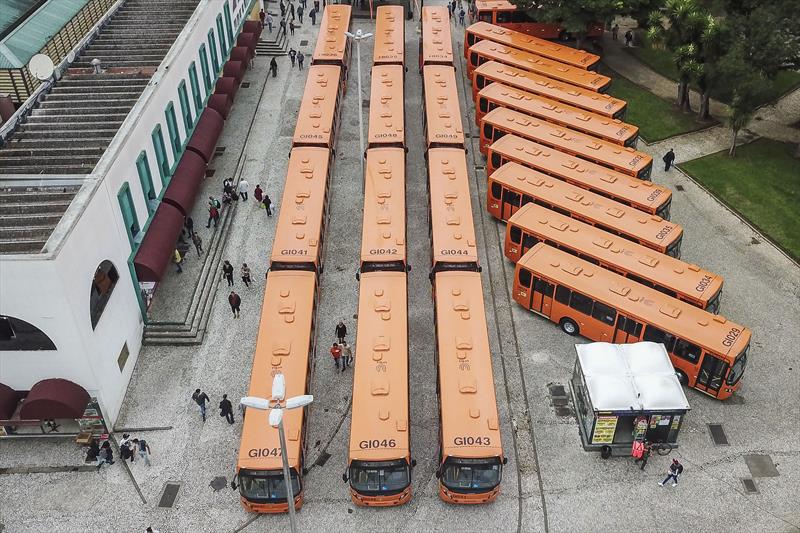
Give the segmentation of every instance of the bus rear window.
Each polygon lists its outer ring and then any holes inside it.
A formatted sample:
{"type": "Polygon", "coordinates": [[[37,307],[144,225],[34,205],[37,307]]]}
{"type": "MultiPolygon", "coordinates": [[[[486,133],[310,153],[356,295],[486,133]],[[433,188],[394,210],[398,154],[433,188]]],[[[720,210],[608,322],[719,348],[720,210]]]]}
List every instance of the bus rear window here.
{"type": "Polygon", "coordinates": [[[476,77],[476,84],[478,89],[481,89],[485,87],[486,83],[486,78],[483,76],[478,74],[476,77]]]}
{"type": "Polygon", "coordinates": [[[478,18],[480,21],[492,23],[492,12],[490,11],[479,12],[478,18]]]}
{"type": "Polygon", "coordinates": [[[491,193],[493,197],[494,198],[499,200],[501,198],[502,192],[502,188],[500,184],[496,182],[492,182],[491,185],[491,193]]]}
{"type": "Polygon", "coordinates": [[[522,232],[520,227],[516,226],[510,226],[510,237],[511,241],[518,244],[521,242],[522,232]]]}
{"type": "Polygon", "coordinates": [[[499,168],[502,164],[502,158],[498,153],[494,152],[492,152],[491,157],[491,163],[494,168],[499,168]]]}

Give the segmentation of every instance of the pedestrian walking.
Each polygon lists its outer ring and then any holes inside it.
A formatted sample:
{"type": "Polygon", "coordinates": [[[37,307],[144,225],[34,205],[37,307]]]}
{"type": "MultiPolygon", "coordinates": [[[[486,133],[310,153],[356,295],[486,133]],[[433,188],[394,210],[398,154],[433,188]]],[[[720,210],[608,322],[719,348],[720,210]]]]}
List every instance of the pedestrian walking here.
{"type": "Polygon", "coordinates": [[[345,338],[347,333],[347,329],[343,321],[339,321],[335,329],[335,334],[340,344],[345,342],[345,338]]]}
{"type": "Polygon", "coordinates": [[[227,280],[229,288],[230,287],[234,286],[233,275],[234,270],[233,267],[228,260],[225,260],[223,264],[222,269],[223,278],[227,280]]]}
{"type": "Polygon", "coordinates": [[[317,12],[319,12],[320,7],[320,3],[319,0],[314,0],[314,10],[317,12]]]}
{"type": "Polygon", "coordinates": [[[243,263],[241,269],[241,278],[243,282],[248,288],[252,282],[251,277],[251,273],[250,269],[246,263],[243,263]]]}
{"type": "Polygon", "coordinates": [[[273,213],[272,208],[272,204],[271,200],[269,196],[265,194],[263,200],[263,204],[265,207],[267,214],[268,217],[271,217],[273,213]]]}
{"type": "Polygon", "coordinates": [[[194,229],[194,224],[193,220],[191,216],[186,216],[184,222],[184,226],[188,231],[190,235],[193,233],[194,229]]]}
{"type": "MultiPolygon", "coordinates": [[[[295,26],[292,20],[289,24],[290,31],[290,35],[294,35],[295,26]]],[[[301,67],[302,69],[302,66],[301,67]]]]}
{"type": "Polygon", "coordinates": [[[234,318],[238,318],[240,311],[241,298],[235,291],[231,291],[231,292],[228,298],[229,303],[234,316],[234,318]]]}
{"type": "Polygon", "coordinates": [[[466,13],[464,9],[462,7],[459,12],[459,24],[462,26],[466,25],[465,24],[465,15],[466,13]]]}
{"type": "Polygon", "coordinates": [[[183,260],[183,259],[180,253],[177,249],[175,249],[173,255],[173,262],[175,263],[176,267],[176,272],[178,273],[182,273],[182,268],[181,264],[183,260]]]}
{"type": "Polygon", "coordinates": [[[266,19],[266,20],[268,31],[271,34],[273,30],[274,19],[273,18],[270,14],[267,14],[266,19]]]}
{"type": "Polygon", "coordinates": [[[271,60],[270,63],[270,70],[272,73],[273,78],[277,76],[277,62],[274,56],[271,60]]]}
{"type": "Polygon", "coordinates": [[[296,13],[294,3],[290,1],[289,4],[289,9],[290,19],[294,20],[296,13]]]}
{"type": "Polygon", "coordinates": [[[192,241],[196,249],[198,256],[203,253],[202,242],[202,238],[196,233],[192,233],[192,241]]]}
{"type": "Polygon", "coordinates": [[[133,442],[136,447],[139,456],[144,462],[146,466],[151,466],[150,456],[151,452],[150,448],[147,442],[143,439],[133,439],[132,443],[133,442]]]}
{"type": "Polygon", "coordinates": [[[641,441],[637,440],[633,442],[632,455],[634,458],[634,463],[640,463],[640,470],[644,470],[652,452],[652,447],[650,441],[641,441]]]}
{"type": "Polygon", "coordinates": [[[618,40],[618,36],[619,28],[618,24],[614,24],[611,31],[612,33],[612,40],[616,41],[618,40]]]}
{"type": "Polygon", "coordinates": [[[249,183],[244,177],[239,182],[238,189],[240,197],[244,201],[248,201],[249,183]]]}
{"type": "Polygon", "coordinates": [[[130,459],[131,463],[134,462],[134,451],[131,445],[130,434],[124,433],[122,438],[119,443],[120,453],[121,458],[125,461],[130,459]]]}
{"type": "Polygon", "coordinates": [[[299,23],[302,24],[303,22],[303,14],[304,10],[302,4],[297,8],[297,15],[299,23]]]}
{"type": "Polygon", "coordinates": [[[208,396],[205,392],[201,392],[201,388],[197,388],[192,396],[192,400],[196,402],[200,409],[201,416],[204,423],[206,420],[206,402],[209,402],[210,400],[208,396]]]}
{"type": "Polygon", "coordinates": [[[286,21],[283,17],[283,15],[279,24],[281,30],[282,30],[285,36],[286,33],[286,21]]]}
{"type": "Polygon", "coordinates": [[[233,408],[231,402],[227,399],[227,395],[224,393],[222,399],[219,404],[220,416],[224,416],[227,420],[230,425],[235,423],[233,412],[233,408]]]}
{"type": "Polygon", "coordinates": [[[110,444],[107,439],[100,448],[99,453],[97,457],[97,462],[96,466],[99,471],[104,463],[110,465],[114,464],[113,455],[113,451],[110,444]]]}
{"type": "Polygon", "coordinates": [[[290,48],[288,54],[291,64],[291,68],[294,68],[295,64],[296,52],[293,48],[290,48]]]}
{"type": "Polygon", "coordinates": [[[280,0],[279,5],[281,19],[284,19],[285,17],[286,11],[286,7],[283,1],[284,0],[280,0]]]}
{"type": "Polygon", "coordinates": [[[309,18],[310,16],[312,22],[312,26],[315,26],[316,21],[317,9],[315,8],[309,12],[309,18]]]}
{"type": "Polygon", "coordinates": [[[625,46],[628,47],[632,47],[633,40],[634,38],[633,33],[630,29],[624,34],[625,40],[625,46]]]}
{"type": "Polygon", "coordinates": [[[352,350],[348,344],[344,340],[341,344],[342,356],[344,361],[347,366],[352,366],[353,362],[353,354],[352,350]]]}
{"type": "Polygon", "coordinates": [[[259,13],[259,18],[261,25],[262,31],[265,25],[266,14],[264,10],[265,9],[261,9],[259,13]]]}
{"type": "Polygon", "coordinates": [[[260,184],[257,184],[255,189],[254,190],[254,198],[257,202],[260,205],[263,199],[263,192],[260,186],[260,184]]]}
{"type": "Polygon", "coordinates": [[[667,472],[667,477],[658,485],[662,486],[667,483],[668,480],[673,479],[672,487],[677,486],[679,477],[683,471],[683,466],[677,459],[673,459],[671,463],[667,472]]]}
{"type": "Polygon", "coordinates": [[[303,51],[298,51],[297,58],[299,69],[299,70],[303,70],[303,64],[305,56],[302,52],[303,51]]]}
{"type": "Polygon", "coordinates": [[[663,157],[662,159],[665,164],[665,171],[669,171],[675,159],[675,156],[674,149],[670,149],[663,157]]]}
{"type": "MultiPolygon", "coordinates": [[[[333,343],[332,348],[331,346],[330,352],[333,358],[337,372],[340,367],[340,360],[342,355],[342,351],[337,343],[333,343]]],[[[344,371],[344,365],[342,365],[342,371],[344,371]]]]}
{"type": "Polygon", "coordinates": [[[219,210],[221,206],[220,202],[216,199],[211,196],[209,198],[208,208],[209,216],[206,228],[210,227],[212,221],[214,222],[214,226],[216,229],[219,218],[219,210]]]}

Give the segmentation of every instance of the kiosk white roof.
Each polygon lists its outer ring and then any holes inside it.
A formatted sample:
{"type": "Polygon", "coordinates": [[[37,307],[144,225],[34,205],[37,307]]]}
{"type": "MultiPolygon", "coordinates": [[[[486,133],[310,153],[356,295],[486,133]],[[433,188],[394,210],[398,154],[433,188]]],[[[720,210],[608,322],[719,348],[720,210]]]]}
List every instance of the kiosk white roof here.
{"type": "Polygon", "coordinates": [[[600,411],[611,411],[630,410],[634,411],[689,410],[690,407],[663,344],[650,342],[641,342],[633,344],[592,343],[576,345],[578,360],[593,407],[600,411]]]}

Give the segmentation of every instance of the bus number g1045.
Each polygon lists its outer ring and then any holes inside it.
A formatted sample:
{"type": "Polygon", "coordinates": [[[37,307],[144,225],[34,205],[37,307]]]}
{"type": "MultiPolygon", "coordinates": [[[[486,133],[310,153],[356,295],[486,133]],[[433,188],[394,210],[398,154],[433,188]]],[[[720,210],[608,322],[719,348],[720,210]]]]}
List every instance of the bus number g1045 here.
{"type": "Polygon", "coordinates": [[[396,439],[385,439],[381,440],[375,439],[373,440],[366,440],[360,441],[359,446],[362,449],[392,448],[396,447],[396,439]]]}
{"type": "Polygon", "coordinates": [[[491,446],[491,441],[490,437],[483,437],[479,436],[475,437],[471,436],[462,436],[454,438],[454,444],[458,446],[491,446]]]}

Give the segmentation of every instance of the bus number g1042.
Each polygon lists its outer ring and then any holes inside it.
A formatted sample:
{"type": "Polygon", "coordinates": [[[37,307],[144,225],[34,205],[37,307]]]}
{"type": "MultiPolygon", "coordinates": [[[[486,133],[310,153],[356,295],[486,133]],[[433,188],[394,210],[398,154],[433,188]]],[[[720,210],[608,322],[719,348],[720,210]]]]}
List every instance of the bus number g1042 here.
{"type": "Polygon", "coordinates": [[[369,253],[372,255],[394,255],[398,254],[398,250],[395,248],[388,248],[384,249],[383,248],[379,249],[370,249],[369,253]]]}
{"type": "Polygon", "coordinates": [[[360,441],[359,446],[362,449],[392,448],[396,447],[396,439],[385,439],[381,440],[375,439],[373,440],[366,440],[360,441]]]}
{"type": "Polygon", "coordinates": [[[462,436],[460,437],[455,437],[453,441],[455,445],[460,446],[491,446],[491,441],[490,437],[484,437],[462,436]]]}

